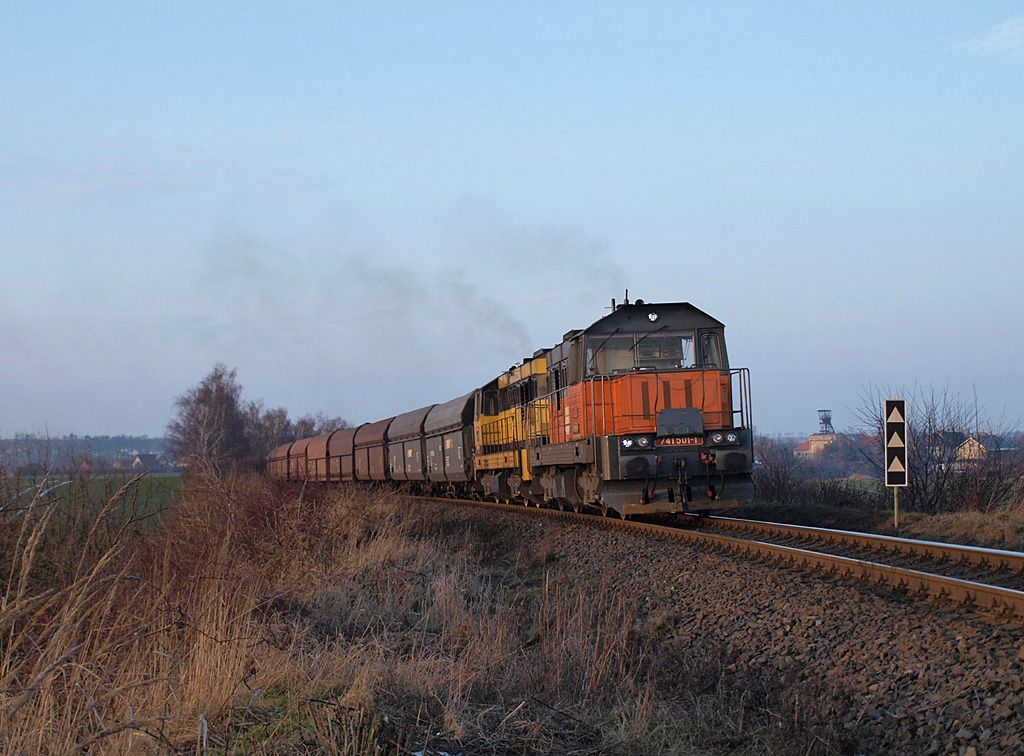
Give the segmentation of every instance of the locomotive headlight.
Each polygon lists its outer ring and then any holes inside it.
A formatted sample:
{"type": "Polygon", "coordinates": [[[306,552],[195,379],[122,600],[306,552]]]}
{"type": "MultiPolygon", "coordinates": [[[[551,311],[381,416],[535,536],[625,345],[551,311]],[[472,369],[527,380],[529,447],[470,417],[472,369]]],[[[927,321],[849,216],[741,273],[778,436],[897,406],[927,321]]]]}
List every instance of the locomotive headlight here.
{"type": "Polygon", "coordinates": [[[648,316],[649,321],[653,323],[653,322],[657,321],[658,317],[658,313],[654,312],[650,312],[649,311],[648,316]]]}
{"type": "Polygon", "coordinates": [[[723,434],[719,432],[716,432],[711,435],[711,439],[712,443],[716,444],[720,444],[723,442],[724,438],[723,434]]]}
{"type": "Polygon", "coordinates": [[[647,448],[650,444],[650,440],[647,436],[642,436],[637,439],[637,443],[639,447],[643,448],[647,448]]]}
{"type": "Polygon", "coordinates": [[[622,444],[623,448],[627,448],[627,449],[632,447],[634,443],[633,439],[627,437],[622,439],[622,444]]]}
{"type": "Polygon", "coordinates": [[[731,432],[726,435],[726,440],[730,443],[736,443],[738,440],[738,436],[735,432],[731,432]]]}

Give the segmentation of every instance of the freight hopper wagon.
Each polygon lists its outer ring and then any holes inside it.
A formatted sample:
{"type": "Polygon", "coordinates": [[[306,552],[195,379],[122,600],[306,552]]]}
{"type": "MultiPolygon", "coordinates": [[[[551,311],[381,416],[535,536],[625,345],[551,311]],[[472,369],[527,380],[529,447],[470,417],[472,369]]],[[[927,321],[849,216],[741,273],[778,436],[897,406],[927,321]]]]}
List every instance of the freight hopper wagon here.
{"type": "Polygon", "coordinates": [[[389,481],[412,491],[455,494],[627,516],[652,513],[693,512],[735,506],[749,499],[753,491],[751,473],[753,461],[749,372],[744,368],[730,368],[722,323],[687,303],[643,304],[620,305],[587,329],[570,331],[556,347],[541,350],[479,389],[445,403],[421,408],[390,419],[280,446],[268,458],[268,474],[279,479],[324,481],[389,481]]]}

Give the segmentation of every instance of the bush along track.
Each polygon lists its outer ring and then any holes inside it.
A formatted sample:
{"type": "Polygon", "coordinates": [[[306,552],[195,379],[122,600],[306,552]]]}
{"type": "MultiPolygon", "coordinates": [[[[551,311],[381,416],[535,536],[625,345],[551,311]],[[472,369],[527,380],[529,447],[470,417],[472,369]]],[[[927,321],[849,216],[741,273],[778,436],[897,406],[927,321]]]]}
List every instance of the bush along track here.
{"type": "Polygon", "coordinates": [[[164,752],[173,750],[503,753],[846,753],[892,749],[945,752],[970,746],[1013,751],[1021,724],[1021,630],[886,592],[866,592],[853,586],[677,542],[566,520],[403,500],[395,496],[340,489],[305,491],[272,487],[255,477],[186,480],[173,510],[153,528],[134,532],[98,528],[95,548],[40,553],[48,522],[44,507],[4,524],[0,613],[0,748],[1,752],[164,752]]]}
{"type": "MultiPolygon", "coordinates": [[[[552,526],[437,505],[409,505],[395,497],[340,490],[308,492],[272,488],[256,478],[186,480],[174,508],[153,528],[134,531],[96,527],[67,552],[46,537],[50,517],[44,504],[4,523],[0,623],[0,753],[223,751],[394,753],[443,750],[452,753],[788,752],[795,743],[803,752],[842,752],[855,738],[834,728],[802,685],[755,668],[726,670],[733,658],[720,640],[678,645],[666,626],[654,622],[643,594],[623,589],[617,569],[565,569],[572,557],[552,526]]],[[[584,528],[594,560],[600,559],[602,538],[584,528]]]]}

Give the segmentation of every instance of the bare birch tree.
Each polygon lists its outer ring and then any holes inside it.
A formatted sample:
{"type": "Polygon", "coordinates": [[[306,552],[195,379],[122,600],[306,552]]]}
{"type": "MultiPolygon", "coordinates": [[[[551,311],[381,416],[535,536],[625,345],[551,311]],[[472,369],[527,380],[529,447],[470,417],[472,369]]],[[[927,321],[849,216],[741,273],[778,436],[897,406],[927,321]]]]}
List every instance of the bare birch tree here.
{"type": "Polygon", "coordinates": [[[241,387],[236,378],[236,371],[218,363],[199,384],[178,397],[175,403],[176,413],[166,428],[170,449],[178,461],[186,460],[189,465],[210,472],[218,473],[231,464],[245,459],[249,451],[245,419],[241,402],[241,387]]]}
{"type": "Polygon", "coordinates": [[[1021,473],[1018,455],[1009,448],[1009,440],[1016,435],[1009,427],[998,428],[980,412],[975,401],[968,401],[946,389],[915,387],[911,389],[870,386],[863,389],[859,405],[853,411],[855,424],[863,435],[857,442],[861,453],[881,479],[884,473],[882,436],[884,431],[883,405],[886,398],[902,397],[907,400],[909,485],[901,497],[909,508],[929,514],[967,509],[987,511],[1012,501],[1018,492],[1018,479],[1021,473]],[[978,448],[978,454],[970,455],[970,448],[978,448]]]}

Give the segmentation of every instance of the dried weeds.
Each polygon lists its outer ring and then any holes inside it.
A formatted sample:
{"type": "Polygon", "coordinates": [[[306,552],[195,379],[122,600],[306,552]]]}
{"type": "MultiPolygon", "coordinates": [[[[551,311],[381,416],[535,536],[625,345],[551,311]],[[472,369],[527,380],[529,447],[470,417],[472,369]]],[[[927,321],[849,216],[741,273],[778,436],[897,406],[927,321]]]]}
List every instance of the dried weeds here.
{"type": "Polygon", "coordinates": [[[0,751],[7,753],[105,752],[238,751],[381,753],[440,750],[456,753],[581,753],[721,751],[829,751],[834,742],[805,731],[771,681],[752,682],[741,692],[721,674],[726,661],[695,646],[693,655],[666,657],[659,649],[657,622],[639,616],[631,597],[617,590],[614,577],[590,586],[555,577],[552,541],[523,544],[495,518],[455,515],[438,506],[411,504],[387,492],[277,489],[254,477],[193,480],[183,490],[175,509],[153,530],[139,530],[123,514],[124,491],[95,506],[74,537],[55,535],[56,508],[38,501],[20,514],[3,512],[0,616],[0,751]]]}

